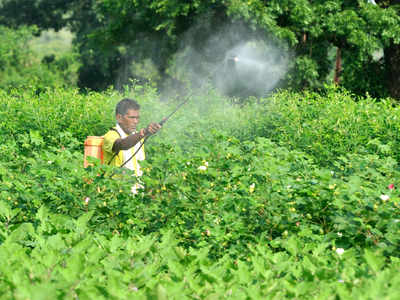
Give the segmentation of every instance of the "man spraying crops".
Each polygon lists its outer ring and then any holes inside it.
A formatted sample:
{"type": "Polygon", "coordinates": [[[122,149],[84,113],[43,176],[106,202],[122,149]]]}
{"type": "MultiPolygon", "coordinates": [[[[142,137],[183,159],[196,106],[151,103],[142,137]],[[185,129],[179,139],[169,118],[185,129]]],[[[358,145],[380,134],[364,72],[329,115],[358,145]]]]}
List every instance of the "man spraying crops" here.
{"type": "MultiPolygon", "coordinates": [[[[139,161],[144,160],[145,156],[144,148],[142,144],[144,139],[148,136],[156,133],[161,129],[161,125],[158,123],[150,123],[147,127],[137,131],[137,127],[140,117],[140,105],[135,101],[126,97],[120,101],[116,106],[116,119],[117,123],[115,127],[109,130],[104,136],[103,146],[104,162],[112,166],[120,167],[122,166],[131,170],[132,170],[137,177],[141,176],[142,172],[140,168],[139,161]]],[[[134,193],[136,191],[137,185],[133,191],[134,193]]]]}

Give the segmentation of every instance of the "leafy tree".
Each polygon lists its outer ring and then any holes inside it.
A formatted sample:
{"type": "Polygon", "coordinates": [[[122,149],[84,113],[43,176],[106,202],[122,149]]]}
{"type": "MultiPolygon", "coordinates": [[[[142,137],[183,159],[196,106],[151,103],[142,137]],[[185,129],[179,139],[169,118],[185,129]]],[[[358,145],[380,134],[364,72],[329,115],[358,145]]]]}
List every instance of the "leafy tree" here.
{"type": "MultiPolygon", "coordinates": [[[[214,64],[221,59],[221,55],[207,52],[206,48],[216,32],[238,25],[244,28],[243,35],[238,34],[230,36],[224,46],[227,50],[241,39],[267,39],[282,48],[293,52],[289,73],[282,84],[297,89],[311,88],[316,89],[322,88],[325,83],[333,80],[332,70],[336,60],[338,69],[335,75],[335,80],[350,90],[361,94],[368,92],[375,96],[383,96],[387,94],[399,98],[398,70],[400,70],[399,50],[400,38],[400,18],[397,9],[398,1],[376,1],[378,5],[366,0],[353,1],[347,0],[324,1],[320,0],[277,0],[265,1],[261,0],[243,1],[232,0],[216,1],[149,0],[98,0],[70,1],[66,4],[61,1],[39,0],[21,0],[20,8],[26,15],[31,8],[33,16],[40,16],[38,10],[46,16],[22,19],[15,12],[6,23],[13,25],[32,22],[43,28],[53,27],[57,28],[68,23],[77,35],[76,39],[81,55],[80,85],[96,89],[102,89],[111,84],[118,82],[121,86],[136,76],[130,64],[150,58],[164,79],[170,76],[168,69],[175,53],[181,48],[184,40],[199,56],[199,71],[203,64],[214,64]],[[374,54],[384,48],[384,57],[380,60],[374,59],[374,54]],[[50,1],[53,9],[43,9],[50,1]]],[[[5,13],[10,12],[16,0],[5,0],[1,6],[0,22],[5,23],[5,13]]]]}
{"type": "MultiPolygon", "coordinates": [[[[400,99],[400,44],[397,40],[389,39],[386,44],[384,48],[384,54],[385,76],[386,80],[388,89],[390,94],[393,98],[400,99]]],[[[384,8],[392,8],[396,11],[399,16],[400,12],[400,0],[391,0],[389,1],[379,1],[378,3],[384,8]]],[[[390,31],[385,34],[390,35],[390,31]]],[[[397,26],[397,35],[399,30],[397,26]]]]}
{"type": "MultiPolygon", "coordinates": [[[[205,2],[201,1],[134,1],[120,0],[116,1],[102,0],[98,7],[105,25],[94,33],[93,37],[98,43],[106,46],[124,44],[128,41],[141,41],[143,36],[152,35],[162,41],[160,50],[156,54],[146,51],[143,55],[150,55],[160,67],[160,72],[164,72],[171,55],[178,50],[179,41],[183,39],[189,28],[194,28],[189,32],[193,37],[191,46],[201,53],[202,48],[215,31],[228,23],[243,22],[250,28],[249,34],[256,35],[261,33],[273,39],[281,45],[295,50],[295,59],[292,66],[292,71],[287,78],[287,84],[295,88],[318,88],[328,81],[335,57],[329,55],[331,48],[338,48],[342,54],[343,64],[341,74],[343,86],[359,93],[369,92],[377,96],[385,94],[386,87],[394,86],[393,80],[383,74],[393,67],[393,61],[398,56],[393,53],[393,45],[400,43],[400,19],[396,11],[389,5],[381,7],[364,1],[348,1],[344,0],[328,1],[289,0],[281,1],[275,0],[266,2],[259,0],[243,2],[234,0],[205,2]],[[373,61],[374,53],[385,47],[385,61],[373,61]]],[[[396,95],[392,89],[391,94],[396,95]]]]}
{"type": "Polygon", "coordinates": [[[71,7],[71,3],[77,1],[51,0],[2,0],[0,3],[0,24],[15,28],[21,25],[35,25],[39,28],[44,29],[52,28],[58,30],[65,26],[67,22],[67,13],[71,7]]]}

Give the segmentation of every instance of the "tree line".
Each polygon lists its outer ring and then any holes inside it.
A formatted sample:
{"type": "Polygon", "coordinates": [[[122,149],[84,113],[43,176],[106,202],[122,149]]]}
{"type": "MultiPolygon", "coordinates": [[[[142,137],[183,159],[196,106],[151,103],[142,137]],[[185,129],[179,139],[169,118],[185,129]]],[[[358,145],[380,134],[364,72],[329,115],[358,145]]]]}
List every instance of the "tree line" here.
{"type": "MultiPolygon", "coordinates": [[[[160,75],[156,79],[160,85],[168,79],[170,83],[176,81],[169,71],[171,60],[181,48],[183,39],[199,54],[202,62],[212,64],[220,60],[220,56],[207,53],[204,48],[215,32],[227,27],[241,26],[247,39],[266,38],[292,54],[288,72],[279,85],[295,90],[323,88],[326,83],[332,81],[357,94],[369,94],[376,97],[390,96],[400,100],[400,0],[394,0],[330,0],[251,0],[247,1],[229,0],[212,0],[208,1],[194,0],[69,0],[0,0],[0,25],[16,28],[25,25],[35,25],[40,30],[68,28],[75,34],[74,43],[79,52],[80,67],[78,73],[78,87],[96,90],[103,90],[117,82],[122,87],[133,79],[144,80],[138,70],[130,67],[132,62],[151,61],[160,75]]],[[[243,40],[243,34],[231,35],[228,40],[228,48],[243,40]]]]}

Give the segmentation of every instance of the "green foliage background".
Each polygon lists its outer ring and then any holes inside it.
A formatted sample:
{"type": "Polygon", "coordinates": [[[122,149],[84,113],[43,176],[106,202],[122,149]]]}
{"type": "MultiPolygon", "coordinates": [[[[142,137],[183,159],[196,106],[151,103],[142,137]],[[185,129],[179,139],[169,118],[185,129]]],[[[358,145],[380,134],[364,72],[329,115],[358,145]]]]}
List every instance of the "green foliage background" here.
{"type": "Polygon", "coordinates": [[[326,94],[281,92],[270,97],[237,105],[209,88],[207,94],[194,93],[187,104],[146,145],[147,159],[143,164],[145,190],[134,196],[129,192],[136,178],[129,176],[110,177],[115,170],[99,164],[83,170],[83,141],[87,135],[102,135],[113,123],[113,111],[116,101],[125,96],[136,97],[142,106],[142,126],[152,120],[159,120],[173,109],[179,101],[160,102],[154,88],[138,86],[122,95],[116,92],[79,94],[77,90],[47,89],[38,95],[34,89],[1,91],[0,158],[0,216],[2,224],[0,235],[0,293],[7,298],[117,298],[189,298],[280,299],[284,298],[315,299],[396,297],[399,278],[399,211],[398,126],[399,110],[388,100],[363,99],[328,86],[326,94]]]}
{"type": "Polygon", "coordinates": [[[286,299],[394,299],[398,297],[400,253],[399,180],[400,112],[394,98],[399,98],[400,21],[396,1],[378,1],[376,6],[363,1],[314,1],[298,0],[276,1],[178,1],[126,1],[0,0],[0,298],[11,299],[286,299]],[[278,85],[286,88],[264,98],[226,98],[213,88],[211,81],[198,90],[182,89],[182,83],[191,82],[176,57],[188,47],[199,55],[194,67],[203,70],[207,64],[218,64],[224,53],[208,53],[206,45],[227,28],[239,28],[222,43],[227,50],[242,41],[267,41],[291,54],[289,73],[278,85]],[[122,97],[134,97],[142,106],[140,126],[162,119],[183,100],[178,97],[161,97],[159,91],[167,85],[176,88],[190,99],[146,145],[146,160],[142,163],[144,174],[140,179],[145,188],[135,195],[130,192],[139,179],[92,160],[93,166],[83,169],[83,142],[88,135],[103,135],[114,123],[114,106],[122,97]],[[343,52],[340,88],[330,85],[337,48],[343,52]],[[377,51],[383,52],[383,57],[376,59],[377,51]]]}
{"type": "Polygon", "coordinates": [[[31,42],[34,40],[34,35],[38,30],[34,27],[24,27],[14,30],[0,25],[0,88],[6,90],[23,87],[34,87],[40,90],[45,88],[64,87],[72,87],[77,85],[77,71],[79,66],[76,55],[72,50],[68,50],[48,52],[48,56],[43,54],[44,51],[39,48],[35,49],[31,42]]]}

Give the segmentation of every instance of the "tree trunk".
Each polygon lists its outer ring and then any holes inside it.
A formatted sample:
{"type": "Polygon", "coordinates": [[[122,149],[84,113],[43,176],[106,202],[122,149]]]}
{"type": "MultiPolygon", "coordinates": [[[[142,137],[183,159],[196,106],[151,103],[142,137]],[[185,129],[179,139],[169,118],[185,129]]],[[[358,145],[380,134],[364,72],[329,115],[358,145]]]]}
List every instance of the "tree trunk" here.
{"type": "Polygon", "coordinates": [[[340,47],[339,47],[337,48],[336,59],[336,64],[334,76],[334,81],[336,85],[339,85],[340,81],[340,76],[342,69],[341,49],[340,47]]]}
{"type": "Polygon", "coordinates": [[[396,45],[391,42],[391,45],[384,49],[384,55],[386,74],[386,85],[388,89],[389,93],[392,98],[400,100],[400,45],[396,45]]]}

